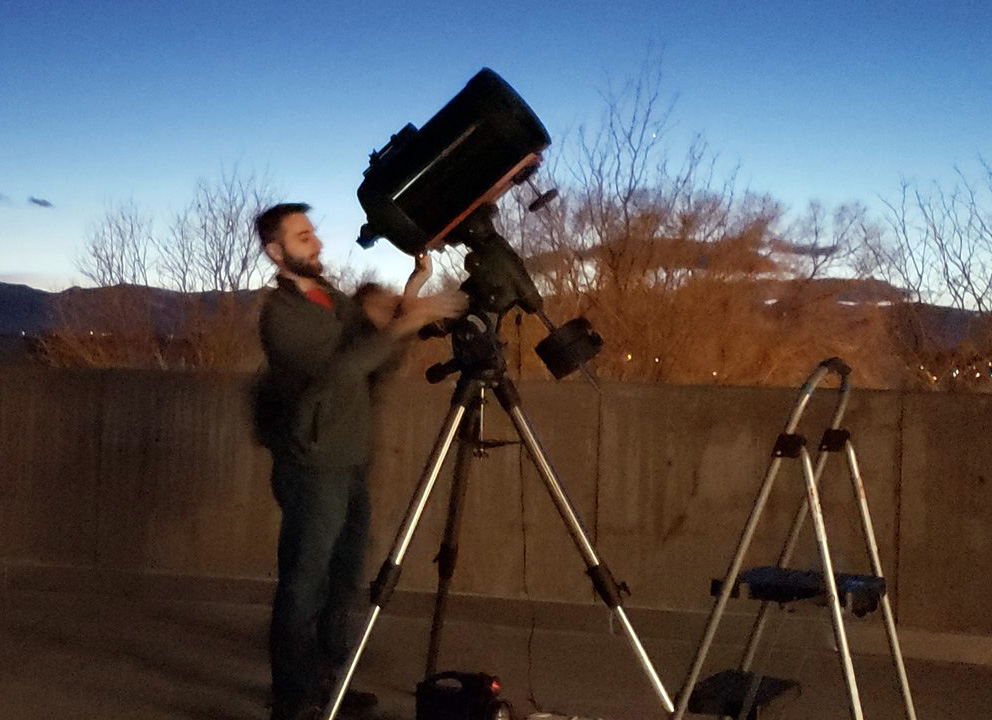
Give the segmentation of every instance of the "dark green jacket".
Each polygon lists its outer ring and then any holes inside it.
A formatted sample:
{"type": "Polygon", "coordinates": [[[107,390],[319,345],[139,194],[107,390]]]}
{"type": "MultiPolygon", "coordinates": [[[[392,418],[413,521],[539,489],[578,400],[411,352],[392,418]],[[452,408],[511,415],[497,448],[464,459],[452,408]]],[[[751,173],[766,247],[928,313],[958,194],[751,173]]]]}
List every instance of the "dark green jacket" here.
{"type": "Polygon", "coordinates": [[[256,423],[260,438],[274,453],[287,453],[303,465],[329,467],[362,465],[368,461],[371,442],[372,422],[371,384],[374,373],[388,363],[397,344],[376,329],[365,317],[357,303],[329,285],[322,283],[334,303],[333,311],[312,301],[301,293],[294,282],[278,277],[278,286],[266,296],[260,315],[260,336],[269,365],[258,385],[256,401],[256,423]]]}

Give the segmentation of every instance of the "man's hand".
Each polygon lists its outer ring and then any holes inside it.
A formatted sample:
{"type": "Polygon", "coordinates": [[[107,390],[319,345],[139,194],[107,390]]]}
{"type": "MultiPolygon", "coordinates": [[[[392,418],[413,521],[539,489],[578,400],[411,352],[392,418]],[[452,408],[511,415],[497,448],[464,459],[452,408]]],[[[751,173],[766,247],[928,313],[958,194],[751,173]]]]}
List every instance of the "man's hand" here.
{"type": "Polygon", "coordinates": [[[415,267],[406,284],[403,295],[404,302],[415,298],[431,276],[433,268],[432,260],[429,253],[425,252],[415,257],[415,267]]]}
{"type": "Polygon", "coordinates": [[[394,319],[387,329],[390,335],[399,338],[416,332],[422,327],[438,320],[457,317],[464,312],[468,304],[468,297],[462,291],[455,290],[438,293],[420,298],[404,298],[400,315],[394,319]]]}
{"type": "Polygon", "coordinates": [[[415,270],[411,276],[411,280],[417,278],[428,279],[432,273],[433,268],[432,259],[428,253],[424,252],[425,253],[418,254],[415,259],[415,270]]]}

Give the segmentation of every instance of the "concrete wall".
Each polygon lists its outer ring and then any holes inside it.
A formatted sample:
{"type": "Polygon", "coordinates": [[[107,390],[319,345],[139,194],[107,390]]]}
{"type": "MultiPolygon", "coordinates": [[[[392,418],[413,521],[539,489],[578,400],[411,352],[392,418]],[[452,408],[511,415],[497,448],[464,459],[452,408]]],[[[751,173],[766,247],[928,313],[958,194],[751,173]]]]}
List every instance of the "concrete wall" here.
{"type": "MultiPolygon", "coordinates": [[[[45,569],[106,582],[110,577],[272,578],[279,517],[268,486],[269,457],[251,441],[245,376],[8,368],[0,371],[0,551],[8,579],[45,569]]],[[[599,395],[582,382],[523,384],[523,405],[583,522],[615,576],[632,586],[631,607],[695,610],[710,608],[709,581],[725,572],[780,431],[796,398],[796,390],[608,384],[599,395]]],[[[854,392],[848,413],[894,603],[902,626],[992,636],[992,616],[987,609],[992,561],[992,447],[988,434],[992,397],[966,395],[854,392]]],[[[518,445],[493,450],[473,465],[454,589],[465,593],[591,603],[595,601],[581,561],[538,476],[518,445]]],[[[451,389],[412,380],[388,389],[382,415],[381,447],[372,480],[375,512],[370,575],[384,559],[447,409],[451,389]]],[[[828,464],[823,497],[837,569],[862,572],[866,566],[846,470],[840,455],[828,464]]],[[[773,563],[803,491],[798,469],[788,462],[783,469],[746,564],[773,563]]],[[[435,585],[434,557],[445,519],[449,473],[444,473],[404,565],[402,589],[431,591],[435,585]]],[[[802,425],[814,446],[832,409],[834,393],[824,388],[816,395],[802,425]]],[[[513,430],[495,402],[485,412],[487,438],[514,438],[513,430]]],[[[808,532],[795,564],[815,565],[815,550],[808,532]]]]}
{"type": "Polygon", "coordinates": [[[268,471],[268,455],[251,444],[242,380],[218,376],[146,373],[39,371],[34,369],[0,373],[0,551],[7,561],[196,574],[263,576],[271,572],[271,541],[278,524],[264,479],[268,471]]]}

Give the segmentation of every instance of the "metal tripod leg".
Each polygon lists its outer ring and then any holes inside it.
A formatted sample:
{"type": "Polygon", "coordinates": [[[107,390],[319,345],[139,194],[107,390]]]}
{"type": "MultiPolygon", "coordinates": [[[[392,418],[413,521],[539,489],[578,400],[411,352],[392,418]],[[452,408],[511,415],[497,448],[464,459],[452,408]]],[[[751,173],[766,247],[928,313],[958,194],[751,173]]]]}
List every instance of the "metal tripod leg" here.
{"type": "MultiPolygon", "coordinates": [[[[876,539],[868,508],[866,495],[855,451],[849,439],[845,444],[845,451],[849,467],[853,489],[858,502],[863,534],[873,573],[884,578],[876,539]]],[[[908,720],[916,720],[916,714],[901,650],[896,630],[895,621],[887,591],[881,597],[882,610],[890,649],[899,680],[907,717],[908,720]]]]}
{"type": "Polygon", "coordinates": [[[655,691],[667,712],[673,712],[674,706],[639,638],[633,628],[621,604],[620,591],[607,566],[601,562],[558,478],[520,405],[520,399],[516,389],[510,380],[504,377],[495,388],[495,393],[501,405],[508,415],[543,480],[550,495],[571,536],[587,566],[587,572],[601,598],[614,613],[655,691]]]}
{"type": "Polygon", "coordinates": [[[381,567],[371,587],[371,598],[372,606],[366,618],[363,630],[345,665],[345,671],[338,677],[329,705],[322,713],[323,720],[334,720],[379,616],[399,580],[401,566],[447,455],[455,438],[469,405],[477,393],[478,381],[463,378],[458,383],[452,399],[452,403],[407,510],[388,557],[381,567]]]}
{"type": "Polygon", "coordinates": [[[438,582],[425,670],[425,679],[436,673],[436,668],[450,583],[457,560],[459,534],[469,471],[472,460],[476,453],[480,436],[480,426],[484,388],[480,386],[478,396],[471,401],[462,423],[454,471],[445,531],[436,559],[438,567],[438,582]]]}

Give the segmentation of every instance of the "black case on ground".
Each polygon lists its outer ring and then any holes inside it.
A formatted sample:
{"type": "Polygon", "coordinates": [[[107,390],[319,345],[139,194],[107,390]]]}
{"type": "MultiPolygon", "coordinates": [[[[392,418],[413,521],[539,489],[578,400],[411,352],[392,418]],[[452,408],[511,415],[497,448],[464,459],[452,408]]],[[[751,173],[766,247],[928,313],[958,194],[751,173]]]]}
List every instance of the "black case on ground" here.
{"type": "Polygon", "coordinates": [[[444,671],[433,675],[418,683],[416,691],[416,720],[494,720],[509,715],[509,704],[499,699],[500,688],[498,678],[481,672],[444,671]]]}

